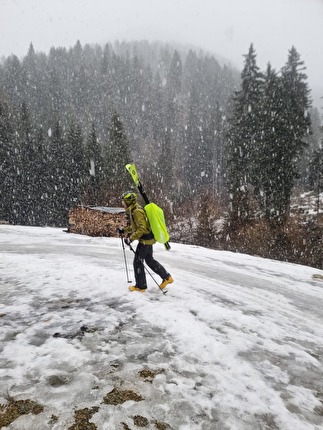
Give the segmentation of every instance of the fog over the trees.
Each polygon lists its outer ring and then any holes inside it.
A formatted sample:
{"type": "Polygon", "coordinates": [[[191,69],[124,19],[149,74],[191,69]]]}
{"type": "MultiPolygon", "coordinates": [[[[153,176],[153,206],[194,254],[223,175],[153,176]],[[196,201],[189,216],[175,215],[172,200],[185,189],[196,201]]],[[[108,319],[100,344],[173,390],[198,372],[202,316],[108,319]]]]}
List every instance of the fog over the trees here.
{"type": "Polygon", "coordinates": [[[72,47],[79,39],[82,44],[91,43],[105,44],[117,40],[139,40],[143,39],[151,41],[178,42],[192,45],[217,54],[225,58],[237,67],[241,68],[242,56],[247,50],[250,43],[254,43],[258,53],[258,64],[264,70],[269,60],[275,69],[281,68],[285,62],[286,52],[292,45],[296,46],[307,66],[310,87],[313,91],[313,97],[317,107],[322,107],[323,84],[322,80],[323,60],[321,45],[323,38],[323,4],[321,0],[186,0],[168,0],[151,2],[150,0],[121,0],[117,2],[102,0],[48,0],[44,2],[37,0],[2,0],[0,6],[0,56],[14,54],[20,57],[27,53],[30,42],[34,44],[34,50],[48,52],[52,46],[72,47]]]}

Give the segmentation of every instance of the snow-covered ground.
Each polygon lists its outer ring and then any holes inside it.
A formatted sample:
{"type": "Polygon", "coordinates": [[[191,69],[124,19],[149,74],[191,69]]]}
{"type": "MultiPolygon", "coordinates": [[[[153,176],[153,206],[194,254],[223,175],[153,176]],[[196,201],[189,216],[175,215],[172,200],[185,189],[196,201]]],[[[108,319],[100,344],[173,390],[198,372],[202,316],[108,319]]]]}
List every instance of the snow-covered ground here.
{"type": "MultiPolygon", "coordinates": [[[[323,281],[312,277],[323,273],[312,268],[226,252],[216,251],[188,245],[174,244],[169,252],[157,244],[154,248],[155,256],[170,272],[175,280],[164,296],[148,275],[149,288],[145,294],[128,292],[120,238],[96,238],[67,234],[60,229],[0,226],[0,403],[6,404],[8,394],[16,399],[31,399],[44,406],[43,413],[22,415],[5,429],[69,429],[75,422],[74,411],[94,407],[91,422],[100,430],[139,428],[141,416],[148,429],[254,430],[277,429],[304,430],[323,429],[323,281]],[[113,389],[135,393],[143,399],[114,405],[104,401],[113,389]]],[[[133,254],[127,249],[128,264],[130,268],[133,254]]]]}
{"type": "MultiPolygon", "coordinates": [[[[318,206],[318,195],[313,191],[306,192],[299,194],[293,195],[291,201],[291,210],[298,213],[302,212],[307,215],[317,216],[318,206]]],[[[319,198],[319,213],[322,214],[323,210],[323,193],[320,193],[319,198]]]]}

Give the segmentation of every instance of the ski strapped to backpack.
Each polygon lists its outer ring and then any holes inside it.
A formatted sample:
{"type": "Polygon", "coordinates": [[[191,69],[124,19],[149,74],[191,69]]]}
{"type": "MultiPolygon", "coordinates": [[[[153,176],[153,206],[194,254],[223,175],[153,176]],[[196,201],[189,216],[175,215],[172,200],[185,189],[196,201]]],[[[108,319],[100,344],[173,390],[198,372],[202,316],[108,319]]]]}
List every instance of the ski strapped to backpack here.
{"type": "Polygon", "coordinates": [[[144,190],[139,178],[136,168],[134,164],[126,164],[126,169],[130,174],[142,197],[145,203],[144,209],[150,224],[150,226],[156,241],[163,244],[167,250],[170,250],[169,240],[169,236],[166,225],[165,220],[164,213],[162,209],[154,203],[150,202],[144,190]]]}

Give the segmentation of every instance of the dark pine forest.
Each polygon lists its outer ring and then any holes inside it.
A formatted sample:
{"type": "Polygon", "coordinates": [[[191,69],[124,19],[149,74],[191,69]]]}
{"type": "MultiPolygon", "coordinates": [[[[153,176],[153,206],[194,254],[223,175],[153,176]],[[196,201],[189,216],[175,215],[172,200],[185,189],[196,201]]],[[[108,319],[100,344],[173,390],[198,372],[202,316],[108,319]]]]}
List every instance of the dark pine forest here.
{"type": "Polygon", "coordinates": [[[241,72],[219,61],[215,56],[196,49],[143,41],[90,46],[78,42],[70,49],[53,47],[48,53],[36,52],[31,44],[26,56],[20,59],[14,55],[2,59],[0,66],[0,218],[13,224],[63,227],[67,226],[69,209],[77,204],[119,206],[121,193],[133,187],[124,167],[126,163],[135,162],[148,195],[164,208],[173,239],[218,248],[252,253],[322,267],[322,228],[319,223],[319,199],[322,188],[322,132],[319,112],[312,107],[305,66],[294,46],[286,55],[286,63],[278,72],[269,65],[263,72],[258,67],[255,47],[251,45],[244,58],[241,72]],[[293,197],[302,192],[313,193],[317,202],[317,216],[309,219],[292,208],[293,197]]]}

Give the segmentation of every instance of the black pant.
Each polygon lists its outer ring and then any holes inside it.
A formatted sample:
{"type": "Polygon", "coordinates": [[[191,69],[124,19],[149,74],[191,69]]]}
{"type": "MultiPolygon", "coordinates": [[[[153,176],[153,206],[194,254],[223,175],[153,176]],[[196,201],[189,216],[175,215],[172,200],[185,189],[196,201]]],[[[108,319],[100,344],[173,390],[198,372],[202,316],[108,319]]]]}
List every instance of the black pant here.
{"type": "Polygon", "coordinates": [[[168,273],[162,265],[153,258],[153,245],[147,245],[140,243],[137,246],[134,259],[134,270],[136,282],[136,285],[138,288],[145,289],[147,288],[146,276],[144,266],[144,261],[146,262],[147,266],[160,276],[163,280],[169,277],[168,273]]]}

